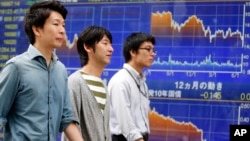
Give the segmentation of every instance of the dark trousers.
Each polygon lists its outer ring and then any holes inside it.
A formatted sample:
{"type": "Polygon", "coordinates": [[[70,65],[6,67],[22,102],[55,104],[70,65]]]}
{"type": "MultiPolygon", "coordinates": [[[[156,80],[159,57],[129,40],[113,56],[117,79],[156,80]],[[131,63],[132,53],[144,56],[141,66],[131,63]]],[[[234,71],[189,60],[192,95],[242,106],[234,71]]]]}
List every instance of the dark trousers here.
{"type": "MultiPolygon", "coordinates": [[[[122,135],[112,135],[112,141],[127,141],[127,139],[122,135]]],[[[148,141],[148,139],[149,135],[147,134],[143,134],[143,137],[144,141],[148,141]]]]}

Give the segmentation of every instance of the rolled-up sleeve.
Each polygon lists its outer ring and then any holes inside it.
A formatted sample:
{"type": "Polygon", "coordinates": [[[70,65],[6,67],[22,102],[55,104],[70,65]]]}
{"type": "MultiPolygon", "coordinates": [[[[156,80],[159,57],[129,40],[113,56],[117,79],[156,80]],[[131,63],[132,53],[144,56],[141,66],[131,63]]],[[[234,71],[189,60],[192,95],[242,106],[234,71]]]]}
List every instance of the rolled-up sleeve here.
{"type": "Polygon", "coordinates": [[[7,123],[7,118],[6,118],[11,108],[15,98],[16,94],[18,90],[18,86],[19,80],[18,75],[18,71],[13,63],[8,63],[2,70],[0,73],[0,127],[5,127],[6,121],[7,123]]]}
{"type": "Polygon", "coordinates": [[[65,94],[64,105],[63,110],[63,114],[62,121],[60,127],[60,132],[63,132],[69,124],[73,122],[74,123],[79,124],[79,122],[74,116],[71,103],[70,104],[70,99],[68,86],[66,82],[65,91],[66,91],[65,94]]]}

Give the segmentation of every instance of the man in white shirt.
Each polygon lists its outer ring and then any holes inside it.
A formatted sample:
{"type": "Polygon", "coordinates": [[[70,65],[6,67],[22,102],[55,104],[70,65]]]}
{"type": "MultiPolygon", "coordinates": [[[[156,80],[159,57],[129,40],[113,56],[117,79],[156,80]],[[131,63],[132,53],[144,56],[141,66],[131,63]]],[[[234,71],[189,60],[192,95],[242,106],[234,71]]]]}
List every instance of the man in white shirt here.
{"type": "Polygon", "coordinates": [[[123,68],[113,75],[108,84],[108,91],[110,95],[110,131],[112,135],[112,141],[147,141],[149,136],[150,131],[148,113],[150,109],[148,94],[148,88],[145,82],[145,77],[143,74],[143,69],[151,66],[154,60],[156,53],[154,49],[155,39],[152,35],[140,32],[136,32],[138,33],[133,33],[126,38],[123,49],[123,54],[125,61],[123,68]]]}

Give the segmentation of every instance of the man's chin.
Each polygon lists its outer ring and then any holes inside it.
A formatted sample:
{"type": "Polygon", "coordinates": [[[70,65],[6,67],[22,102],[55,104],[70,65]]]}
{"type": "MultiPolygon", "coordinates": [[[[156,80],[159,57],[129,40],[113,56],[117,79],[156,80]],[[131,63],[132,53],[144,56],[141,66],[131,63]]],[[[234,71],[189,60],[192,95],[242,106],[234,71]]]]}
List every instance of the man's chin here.
{"type": "Polygon", "coordinates": [[[56,48],[61,48],[67,46],[64,44],[59,44],[54,47],[56,48]]]}

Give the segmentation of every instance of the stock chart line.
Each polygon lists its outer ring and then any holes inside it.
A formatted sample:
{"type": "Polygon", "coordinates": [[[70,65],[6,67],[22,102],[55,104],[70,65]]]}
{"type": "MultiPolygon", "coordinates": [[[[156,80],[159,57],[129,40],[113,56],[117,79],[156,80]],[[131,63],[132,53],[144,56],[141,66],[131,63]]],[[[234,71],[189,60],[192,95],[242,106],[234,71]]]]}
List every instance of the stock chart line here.
{"type": "MultiPolygon", "coordinates": [[[[183,72],[187,71],[198,72],[235,73],[242,73],[244,67],[249,66],[247,65],[249,55],[242,52],[246,49],[245,42],[245,29],[244,25],[246,21],[245,15],[247,10],[245,5],[238,5],[230,4],[226,6],[219,3],[210,4],[210,3],[198,5],[190,3],[184,6],[189,7],[187,8],[185,14],[178,12],[171,8],[165,8],[168,6],[160,5],[152,6],[151,13],[151,24],[150,29],[152,34],[156,36],[157,40],[157,45],[159,53],[150,71],[166,71],[183,72]],[[208,6],[213,12],[206,12],[208,6]],[[227,9],[230,9],[234,12],[226,13],[227,9]],[[236,19],[233,21],[229,21],[232,23],[226,23],[230,19],[236,19]]],[[[179,9],[183,8],[183,3],[179,3],[174,6],[175,9],[179,9]]]]}
{"type": "Polygon", "coordinates": [[[162,69],[174,71],[178,72],[182,71],[183,72],[192,70],[192,72],[213,72],[220,73],[218,72],[231,73],[241,73],[243,64],[244,56],[242,53],[240,57],[237,56],[230,59],[229,59],[225,57],[219,57],[211,56],[211,54],[210,54],[204,58],[202,57],[192,55],[188,56],[180,56],[174,57],[179,60],[174,59],[173,58],[171,54],[169,54],[165,60],[164,60],[159,57],[154,61],[152,66],[150,70],[152,71],[155,69],[162,69]],[[226,60],[223,62],[213,61],[221,59],[219,60],[226,60]],[[180,60],[184,60],[182,59],[185,58],[185,61],[177,61],[180,60]],[[234,60],[233,63],[231,60],[234,60]]]}

